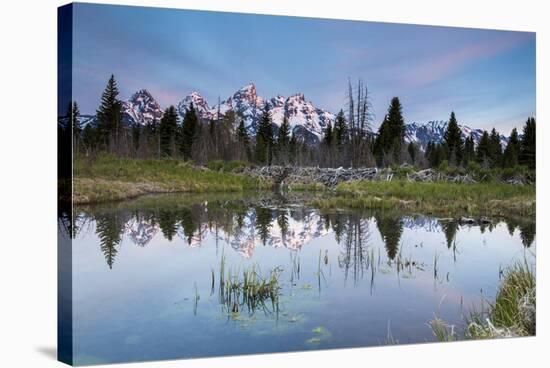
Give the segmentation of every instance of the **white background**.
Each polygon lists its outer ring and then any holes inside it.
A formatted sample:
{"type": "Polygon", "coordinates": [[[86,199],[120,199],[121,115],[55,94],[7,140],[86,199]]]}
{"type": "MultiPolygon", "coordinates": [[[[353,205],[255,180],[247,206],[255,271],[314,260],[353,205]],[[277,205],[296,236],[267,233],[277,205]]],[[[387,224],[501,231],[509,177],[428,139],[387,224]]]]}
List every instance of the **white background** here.
{"type": "MultiPolygon", "coordinates": [[[[0,95],[0,367],[52,367],[63,365],[55,361],[56,333],[56,11],[56,7],[65,3],[57,0],[3,0],[0,4],[0,95]]],[[[303,16],[533,31],[537,31],[537,76],[538,166],[537,227],[538,337],[509,340],[416,345],[223,358],[129,364],[124,367],[226,367],[345,366],[383,366],[461,367],[468,366],[531,367],[546,366],[550,343],[547,295],[549,288],[545,242],[548,238],[548,197],[543,191],[548,187],[549,149],[541,138],[550,134],[547,124],[549,94],[548,73],[550,67],[548,12],[544,7],[545,1],[417,0],[338,1],[274,0],[141,0],[128,1],[106,1],[112,3],[303,16]]]]}

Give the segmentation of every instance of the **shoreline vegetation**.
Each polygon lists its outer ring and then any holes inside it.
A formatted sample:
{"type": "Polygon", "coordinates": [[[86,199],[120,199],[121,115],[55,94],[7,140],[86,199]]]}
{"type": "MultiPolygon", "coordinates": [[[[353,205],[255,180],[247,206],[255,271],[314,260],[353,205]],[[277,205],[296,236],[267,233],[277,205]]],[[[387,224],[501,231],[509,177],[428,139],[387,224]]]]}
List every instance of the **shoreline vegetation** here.
{"type": "MultiPolygon", "coordinates": [[[[324,209],[397,209],[407,211],[450,215],[535,216],[535,184],[520,185],[506,184],[492,181],[480,183],[426,182],[410,182],[403,178],[397,177],[391,181],[379,180],[366,180],[343,182],[333,188],[329,188],[317,182],[305,183],[289,183],[281,190],[312,192],[323,194],[322,198],[315,196],[311,199],[312,206],[324,209]]],[[[272,189],[274,182],[251,175],[238,174],[244,164],[239,162],[227,163],[221,166],[216,161],[207,167],[194,166],[181,160],[169,159],[135,159],[119,158],[112,155],[103,154],[93,158],[77,156],[74,161],[74,175],[73,204],[90,204],[129,199],[148,194],[265,191],[272,189]]]]}
{"type": "Polygon", "coordinates": [[[288,116],[275,122],[271,105],[255,106],[253,118],[232,110],[207,118],[191,103],[181,109],[171,106],[152,120],[135,121],[127,117],[115,78],[112,74],[107,83],[93,121],[82,125],[77,101],[70,101],[65,115],[58,118],[58,137],[61,142],[73,142],[64,145],[59,157],[59,173],[61,190],[73,180],[72,193],[60,191],[75,204],[96,203],[134,198],[143,194],[193,192],[243,192],[249,190],[279,189],[322,193],[325,198],[315,200],[315,206],[333,208],[352,208],[397,209],[442,214],[535,216],[536,122],[534,117],[527,117],[521,135],[515,127],[509,137],[504,137],[494,128],[475,137],[462,131],[455,112],[451,112],[442,137],[434,137],[424,146],[418,141],[405,141],[405,119],[401,102],[397,96],[393,97],[377,131],[373,130],[374,118],[370,92],[362,78],[354,84],[348,79],[346,95],[346,108],[322,125],[322,132],[313,133],[291,125],[288,116]],[[302,170],[323,167],[352,167],[351,179],[320,180],[312,178],[294,180],[258,175],[256,168],[275,167],[302,170]],[[376,178],[356,176],[358,168],[374,168],[376,178]],[[74,153],[73,171],[63,163],[62,157],[71,157],[74,153]],[[384,179],[377,175],[379,171],[390,174],[384,179]],[[421,179],[411,182],[409,174],[421,179]]]}
{"type": "Polygon", "coordinates": [[[488,302],[488,309],[480,312],[472,312],[469,317],[465,318],[465,329],[461,334],[457,333],[454,326],[437,317],[427,323],[437,340],[441,342],[460,340],[473,340],[532,336],[536,336],[536,281],[535,272],[525,259],[523,262],[516,262],[505,269],[502,273],[501,283],[498,289],[494,302],[488,302]]]}
{"type": "Polygon", "coordinates": [[[196,167],[182,160],[170,159],[139,159],[119,158],[105,153],[93,159],[81,157],[76,157],[74,161],[74,182],[72,200],[74,204],[89,204],[130,199],[147,194],[173,193],[228,192],[239,192],[247,190],[269,189],[269,184],[256,178],[248,177],[232,173],[220,173],[204,168],[196,167]]]}
{"type": "Polygon", "coordinates": [[[465,184],[442,182],[419,183],[399,180],[390,182],[376,181],[364,181],[344,183],[338,185],[335,190],[335,195],[325,199],[315,201],[314,205],[323,208],[385,209],[396,209],[406,211],[416,211],[431,214],[462,215],[480,215],[503,216],[511,215],[534,216],[536,211],[535,200],[535,186],[531,185],[518,186],[507,184],[485,183],[465,184]]]}

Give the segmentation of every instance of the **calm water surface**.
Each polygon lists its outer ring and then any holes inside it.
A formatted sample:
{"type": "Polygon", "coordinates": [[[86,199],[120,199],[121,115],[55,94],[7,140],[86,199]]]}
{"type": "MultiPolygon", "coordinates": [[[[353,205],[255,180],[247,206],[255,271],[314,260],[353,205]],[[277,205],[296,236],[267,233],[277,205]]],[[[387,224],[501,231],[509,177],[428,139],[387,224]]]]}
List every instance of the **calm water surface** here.
{"type": "Polygon", "coordinates": [[[436,315],[461,329],[464,324],[463,315],[483,308],[483,302],[494,298],[502,269],[518,259],[534,263],[535,245],[535,224],[524,219],[493,219],[486,225],[462,225],[452,219],[388,212],[319,211],[302,205],[299,199],[276,196],[181,195],[148,197],[134,201],[98,207],[83,207],[76,211],[73,248],[73,333],[75,364],[87,364],[352,347],[375,346],[391,343],[416,343],[436,340],[427,324],[436,315]],[[275,269],[278,273],[280,286],[278,302],[251,310],[243,305],[233,312],[220,302],[218,280],[222,256],[227,269],[241,272],[254,266],[263,276],[275,269]],[[212,290],[212,272],[216,281],[212,290]]]}

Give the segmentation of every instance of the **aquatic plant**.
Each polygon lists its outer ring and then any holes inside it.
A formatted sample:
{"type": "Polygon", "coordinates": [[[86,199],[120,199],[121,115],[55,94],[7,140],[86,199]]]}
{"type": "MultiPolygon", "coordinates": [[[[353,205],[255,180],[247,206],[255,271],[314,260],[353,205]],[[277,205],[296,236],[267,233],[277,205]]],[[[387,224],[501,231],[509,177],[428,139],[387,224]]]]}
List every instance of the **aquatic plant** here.
{"type": "Polygon", "coordinates": [[[291,253],[290,257],[291,259],[292,264],[291,271],[291,285],[295,285],[294,284],[295,279],[300,279],[300,258],[297,253],[291,253]]]}
{"type": "Polygon", "coordinates": [[[434,276],[434,280],[437,280],[438,274],[438,256],[437,251],[434,256],[434,263],[433,267],[434,271],[433,278],[434,276]]]}
{"type": "Polygon", "coordinates": [[[455,341],[457,337],[455,330],[455,326],[447,323],[436,315],[432,320],[428,322],[428,324],[432,330],[433,333],[437,341],[444,342],[451,341],[455,341]]]}
{"type": "Polygon", "coordinates": [[[200,296],[198,292],[197,285],[198,284],[194,283],[195,292],[194,301],[194,309],[193,307],[194,315],[198,314],[197,313],[198,303],[200,299],[200,296]]]}
{"type": "Polygon", "coordinates": [[[306,344],[311,345],[317,345],[325,341],[330,339],[332,335],[326,328],[322,326],[319,326],[312,329],[312,333],[316,336],[314,336],[306,340],[306,344]]]}
{"type": "Polygon", "coordinates": [[[249,268],[244,269],[241,274],[240,270],[233,271],[230,267],[226,272],[226,264],[225,255],[222,253],[220,264],[218,294],[219,303],[223,306],[228,313],[240,313],[243,307],[251,314],[260,309],[267,313],[278,313],[280,292],[279,278],[281,271],[280,267],[272,270],[264,276],[257,265],[253,265],[249,268]]]}
{"type": "Polygon", "coordinates": [[[505,269],[503,273],[503,277],[494,303],[490,303],[488,309],[485,313],[475,314],[470,317],[466,334],[468,338],[475,339],[521,336],[531,336],[536,334],[536,284],[535,273],[525,260],[522,262],[517,262],[505,269]]]}
{"type": "MultiPolygon", "coordinates": [[[[489,308],[480,312],[471,312],[466,321],[466,328],[464,334],[464,339],[485,339],[527,336],[532,336],[536,334],[536,281],[534,272],[525,260],[521,262],[516,262],[503,271],[499,269],[499,274],[504,274],[494,303],[489,303],[489,308]]],[[[454,327],[436,316],[433,320],[428,323],[438,341],[453,341],[459,336],[455,331],[454,327]]]]}

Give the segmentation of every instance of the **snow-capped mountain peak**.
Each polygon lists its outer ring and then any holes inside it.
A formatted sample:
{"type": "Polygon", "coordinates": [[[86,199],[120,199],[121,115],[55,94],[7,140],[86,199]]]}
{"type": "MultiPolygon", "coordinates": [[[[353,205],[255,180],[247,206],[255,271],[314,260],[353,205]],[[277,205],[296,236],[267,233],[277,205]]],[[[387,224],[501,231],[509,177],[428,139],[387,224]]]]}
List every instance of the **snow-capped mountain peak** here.
{"type": "Polygon", "coordinates": [[[154,120],[160,120],[163,114],[163,112],[158,102],[153,97],[148,90],[143,89],[134,93],[129,100],[122,103],[123,119],[131,124],[145,124],[150,123],[154,120]]]}
{"type": "Polygon", "coordinates": [[[210,118],[209,113],[210,115],[210,108],[205,98],[197,91],[192,91],[194,92],[189,93],[185,98],[178,103],[177,108],[178,115],[182,118],[184,117],[186,112],[189,108],[191,104],[192,104],[199,117],[210,118]]]}
{"type": "MultiPolygon", "coordinates": [[[[412,142],[419,145],[424,150],[429,142],[439,143],[443,142],[448,122],[441,120],[436,120],[423,123],[413,122],[405,125],[405,141],[408,143],[412,142]]],[[[477,145],[483,134],[483,129],[475,129],[465,125],[459,124],[459,127],[461,131],[463,140],[471,136],[474,140],[474,144],[477,145]]],[[[508,138],[503,135],[500,136],[501,144],[503,147],[507,144],[508,138]]]]}
{"type": "Polygon", "coordinates": [[[233,95],[234,99],[244,99],[249,101],[252,102],[258,97],[257,95],[256,86],[252,83],[248,83],[248,84],[242,87],[233,95]]]}
{"type": "MultiPolygon", "coordinates": [[[[210,105],[200,92],[192,91],[178,103],[177,110],[181,121],[192,102],[199,119],[206,120],[222,118],[230,111],[234,112],[237,118],[237,123],[242,119],[250,135],[256,134],[260,117],[264,108],[268,106],[275,131],[282,125],[283,119],[287,118],[292,132],[297,136],[311,143],[317,143],[322,139],[325,129],[328,123],[334,124],[335,115],[327,110],[317,107],[302,93],[295,93],[286,98],[280,95],[266,99],[258,95],[255,83],[248,83],[239,89],[233,94],[218,104],[210,105]]],[[[163,112],[159,104],[145,88],[134,93],[129,100],[122,103],[123,117],[128,124],[146,124],[162,118],[163,112]]],[[[448,122],[440,119],[426,122],[412,122],[405,125],[405,141],[417,143],[423,150],[430,141],[437,143],[442,143],[448,122]]],[[[459,124],[463,139],[472,136],[476,145],[484,132],[480,129],[473,129],[466,125],[459,124]]],[[[501,142],[503,146],[507,143],[508,138],[501,134],[501,142]]],[[[96,119],[92,117],[85,122],[92,122],[96,119]]]]}

